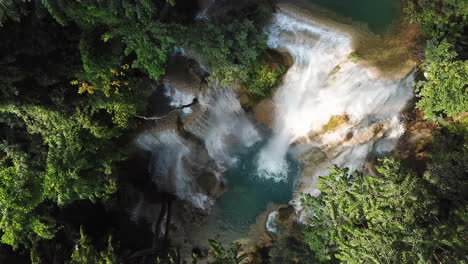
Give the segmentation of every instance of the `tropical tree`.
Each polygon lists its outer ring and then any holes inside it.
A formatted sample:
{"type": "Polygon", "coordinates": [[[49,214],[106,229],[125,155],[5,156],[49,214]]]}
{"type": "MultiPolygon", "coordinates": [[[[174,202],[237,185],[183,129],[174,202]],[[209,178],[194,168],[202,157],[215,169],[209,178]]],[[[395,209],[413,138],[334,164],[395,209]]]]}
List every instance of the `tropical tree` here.
{"type": "MultiPolygon", "coordinates": [[[[145,88],[145,79],[135,77],[133,72],[125,65],[120,66],[112,73],[109,69],[109,93],[102,90],[97,94],[77,94],[77,87],[69,83],[83,76],[92,76],[84,70],[82,72],[78,48],[80,41],[76,34],[80,31],[72,25],[64,27],[57,24],[51,19],[38,17],[32,11],[19,22],[11,23],[0,29],[0,47],[4,52],[0,56],[0,178],[0,228],[2,232],[2,242],[19,248],[22,244],[30,249],[39,239],[52,239],[58,227],[51,213],[78,200],[88,200],[95,201],[116,191],[116,164],[126,159],[123,147],[127,139],[123,135],[136,124],[135,115],[145,109],[145,97],[149,88],[145,88]]],[[[103,88],[107,83],[96,77],[93,82],[101,82],[103,88]]]]}
{"type": "Polygon", "coordinates": [[[462,263],[467,260],[463,250],[467,243],[462,238],[467,232],[466,228],[460,225],[466,225],[466,210],[462,208],[452,216],[442,222],[439,199],[432,194],[428,185],[423,179],[394,159],[384,159],[381,165],[377,167],[378,175],[374,176],[367,176],[359,172],[350,173],[348,169],[333,168],[328,176],[320,177],[318,187],[322,192],[318,198],[309,196],[304,200],[306,207],[311,211],[312,215],[308,229],[304,232],[305,240],[315,254],[316,261],[320,263],[453,263],[462,263]],[[451,225],[452,221],[458,224],[451,225]],[[457,230],[462,233],[456,234],[457,230]]]}
{"type": "Polygon", "coordinates": [[[457,60],[457,54],[454,50],[453,45],[444,40],[439,45],[433,41],[429,42],[426,51],[426,59],[423,65],[424,73],[426,80],[419,81],[416,85],[419,99],[421,100],[416,104],[418,108],[424,110],[427,118],[432,119],[448,117],[452,118],[456,118],[460,115],[468,111],[468,60],[457,60]]]}
{"type": "Polygon", "coordinates": [[[70,260],[67,264],[118,264],[117,259],[112,243],[112,239],[113,238],[109,237],[107,247],[103,251],[99,252],[94,247],[90,238],[84,233],[82,227],[80,230],[80,238],[76,244],[70,260]]]}
{"type": "Polygon", "coordinates": [[[457,206],[463,206],[468,200],[468,179],[467,175],[468,169],[468,128],[463,124],[453,124],[438,131],[433,140],[433,148],[434,150],[432,154],[426,170],[424,176],[434,187],[437,191],[438,195],[442,198],[452,202],[457,206]]]}
{"type": "Polygon", "coordinates": [[[428,40],[426,45],[425,54],[425,59],[422,65],[424,73],[425,79],[416,83],[417,91],[417,96],[421,98],[417,105],[417,107],[425,112],[427,118],[434,121],[439,121],[448,117],[455,119],[468,111],[468,77],[467,46],[468,40],[466,32],[468,13],[468,2],[464,0],[408,0],[405,9],[408,18],[413,22],[420,23],[428,40]]]}
{"type": "Polygon", "coordinates": [[[4,25],[2,24],[7,20],[20,21],[22,15],[23,15],[28,11],[24,7],[23,3],[30,1],[28,0],[0,0],[0,27],[4,25]]]}
{"type": "Polygon", "coordinates": [[[209,240],[210,248],[210,255],[214,260],[210,264],[238,264],[245,263],[246,257],[247,259],[247,254],[242,252],[243,251],[242,247],[240,243],[234,242],[231,247],[226,249],[218,240],[211,239],[209,240]]]}

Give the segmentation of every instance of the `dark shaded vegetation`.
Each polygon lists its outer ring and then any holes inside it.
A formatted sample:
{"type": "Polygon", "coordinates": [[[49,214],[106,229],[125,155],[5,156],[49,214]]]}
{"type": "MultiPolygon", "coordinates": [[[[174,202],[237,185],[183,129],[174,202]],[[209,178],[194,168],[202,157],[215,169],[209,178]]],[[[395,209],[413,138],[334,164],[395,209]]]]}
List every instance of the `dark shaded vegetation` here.
{"type": "MultiPolygon", "coordinates": [[[[131,141],[140,122],[136,117],[150,111],[148,103],[152,85],[160,80],[165,73],[167,61],[176,48],[185,48],[191,55],[210,67],[209,83],[214,86],[228,86],[247,83],[261,68],[262,75],[273,71],[275,77],[267,76],[267,82],[251,90],[269,90],[275,83],[277,67],[266,67],[267,49],[261,27],[273,10],[268,1],[260,1],[212,20],[193,20],[199,6],[193,1],[160,0],[156,1],[108,0],[102,1],[6,0],[0,2],[0,47],[2,51],[0,59],[0,230],[2,243],[0,259],[7,261],[42,263],[131,263],[125,259],[134,252],[150,247],[154,242],[148,224],[130,222],[128,214],[119,208],[129,184],[149,193],[155,193],[157,189],[145,173],[134,171],[135,161],[131,156],[131,141]]],[[[212,241],[212,254],[218,261],[243,261],[238,244],[229,250],[212,241]]],[[[152,250],[146,259],[146,263],[164,263],[173,257],[164,241],[159,252],[152,250]]],[[[174,198],[163,194],[156,194],[147,199],[155,202],[168,201],[174,198]]],[[[137,166],[145,169],[145,163],[137,166]]]]}
{"type": "MultiPolygon", "coordinates": [[[[155,249],[150,224],[131,222],[127,213],[119,209],[129,185],[154,194],[157,190],[144,171],[135,171],[134,167],[145,168],[131,154],[130,145],[140,121],[134,117],[149,113],[150,87],[164,76],[168,59],[176,48],[183,48],[211,70],[206,81],[213,86],[243,86],[252,97],[259,98],[269,95],[271,88],[278,84],[287,67],[274,58],[277,54],[268,49],[262,27],[274,9],[268,1],[259,1],[210,20],[193,20],[198,7],[193,1],[67,0],[2,0],[0,6],[0,169],[0,263],[133,263],[132,254],[150,248],[145,263],[183,263],[178,250],[170,248],[166,241],[160,241],[155,249]]],[[[358,172],[350,174],[346,169],[334,168],[329,176],[320,179],[321,196],[317,198],[307,197],[304,202],[314,215],[303,236],[303,241],[290,237],[281,237],[269,251],[270,262],[278,263],[467,263],[468,185],[467,113],[468,103],[468,28],[467,24],[468,8],[465,0],[412,0],[407,2],[407,15],[412,21],[420,23],[427,40],[422,68],[426,77],[416,84],[420,99],[417,105],[430,121],[436,121],[443,125],[434,138],[432,153],[424,173],[418,174],[408,169],[399,161],[388,159],[382,161],[376,176],[368,176],[358,172]]],[[[214,240],[210,242],[212,263],[241,263],[247,260],[239,244],[224,246],[214,240]]],[[[159,193],[148,198],[165,204],[164,210],[169,210],[172,197],[159,193]]],[[[202,257],[194,254],[194,264],[202,257]]]]}

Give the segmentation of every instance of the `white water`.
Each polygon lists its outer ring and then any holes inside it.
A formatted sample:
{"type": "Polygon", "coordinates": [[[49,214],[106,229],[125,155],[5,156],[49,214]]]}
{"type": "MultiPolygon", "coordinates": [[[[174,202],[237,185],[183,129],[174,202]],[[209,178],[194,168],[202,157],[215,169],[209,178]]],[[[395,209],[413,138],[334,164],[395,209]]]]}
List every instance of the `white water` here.
{"type": "MultiPolygon", "coordinates": [[[[195,93],[192,91],[182,90],[172,86],[167,83],[164,88],[164,94],[171,100],[170,105],[174,107],[179,107],[191,104],[196,97],[199,103],[199,110],[195,119],[194,123],[185,128],[197,136],[204,141],[205,147],[212,159],[216,161],[218,166],[223,167],[230,166],[237,162],[236,153],[240,150],[251,146],[261,139],[260,135],[251,121],[247,117],[238,100],[236,95],[231,89],[223,88],[212,88],[206,91],[195,93]]],[[[182,113],[187,116],[193,112],[193,107],[183,108],[182,113]]]]}
{"type": "Polygon", "coordinates": [[[153,153],[149,165],[149,170],[153,177],[153,180],[157,185],[159,189],[177,195],[180,199],[190,201],[196,207],[204,210],[208,209],[212,206],[213,202],[208,196],[197,190],[197,186],[195,182],[195,178],[193,174],[193,170],[201,169],[201,164],[197,164],[197,160],[193,158],[198,154],[191,151],[196,148],[186,140],[173,131],[168,130],[157,134],[146,134],[140,135],[137,139],[137,144],[144,149],[153,153]]]}
{"type": "Polygon", "coordinates": [[[184,129],[198,137],[199,141],[183,138],[175,129],[168,129],[161,131],[144,133],[137,138],[138,146],[152,153],[149,170],[153,177],[154,181],[160,190],[174,194],[181,199],[191,202],[194,206],[206,211],[210,209],[214,203],[213,199],[202,190],[197,182],[197,178],[208,172],[216,176],[220,181],[220,173],[230,166],[237,162],[236,154],[243,149],[251,146],[261,138],[253,124],[246,116],[233,91],[229,89],[210,89],[206,91],[196,93],[190,90],[182,89],[166,84],[164,88],[164,94],[171,99],[170,106],[178,107],[192,103],[194,99],[198,98],[199,105],[185,108],[181,111],[186,120],[193,119],[184,129]]]}
{"type": "Polygon", "coordinates": [[[202,9],[197,13],[195,19],[198,20],[204,20],[208,19],[208,9],[212,6],[215,1],[216,0],[199,0],[199,5],[200,5],[202,9]]]}
{"type": "Polygon", "coordinates": [[[210,156],[216,161],[219,166],[224,167],[231,166],[237,162],[236,154],[241,150],[249,147],[261,139],[261,137],[251,121],[247,118],[234,92],[229,89],[211,89],[208,94],[199,97],[200,106],[206,114],[202,118],[198,118],[195,126],[192,132],[204,140],[205,146],[210,156]]]}
{"type": "Polygon", "coordinates": [[[304,137],[308,137],[307,148],[318,147],[327,154],[327,166],[333,164],[342,165],[357,169],[363,165],[370,151],[390,151],[403,131],[397,116],[412,96],[411,82],[413,77],[398,81],[381,80],[372,78],[365,69],[349,60],[348,56],[353,50],[351,36],[323,24],[291,14],[286,11],[281,11],[275,15],[273,23],[266,30],[269,37],[268,44],[272,48],[287,52],[294,58],[294,63],[285,76],[283,84],[275,94],[274,101],[276,105],[275,119],[273,127],[274,134],[260,156],[258,172],[260,176],[280,181],[286,178],[288,169],[285,160],[285,156],[291,144],[304,137]],[[323,135],[319,133],[332,117],[347,115],[349,120],[344,127],[323,135]],[[384,128],[380,140],[370,133],[376,129],[376,124],[384,128]],[[344,139],[350,133],[355,136],[346,144],[344,139]]]}
{"type": "MultiPolygon", "coordinates": [[[[191,104],[196,97],[196,96],[197,95],[190,91],[184,90],[180,90],[170,84],[165,83],[164,86],[164,94],[166,97],[171,99],[170,103],[169,105],[175,108],[180,107],[191,104]]],[[[188,108],[181,109],[184,114],[190,114],[192,111],[192,109],[188,107],[188,108]]]]}
{"type": "Polygon", "coordinates": [[[278,232],[277,221],[278,215],[278,211],[272,211],[268,216],[265,228],[269,231],[269,232],[274,233],[278,232]]]}

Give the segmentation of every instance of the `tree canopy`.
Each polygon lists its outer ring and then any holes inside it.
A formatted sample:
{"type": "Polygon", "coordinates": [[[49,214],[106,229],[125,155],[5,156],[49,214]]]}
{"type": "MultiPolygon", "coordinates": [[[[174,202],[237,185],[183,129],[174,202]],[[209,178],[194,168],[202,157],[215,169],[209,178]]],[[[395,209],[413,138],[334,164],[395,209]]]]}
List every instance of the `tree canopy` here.
{"type": "Polygon", "coordinates": [[[426,78],[416,83],[417,91],[417,96],[420,97],[417,107],[425,112],[427,118],[431,120],[436,120],[449,117],[455,119],[468,111],[468,36],[467,32],[468,6],[467,1],[461,0],[420,0],[416,1],[408,1],[405,10],[408,17],[412,22],[420,23],[424,33],[428,39],[426,43],[425,55],[425,59],[421,67],[426,78]]]}
{"type": "MultiPolygon", "coordinates": [[[[2,51],[0,58],[0,225],[1,242],[17,248],[34,248],[39,241],[55,239],[56,233],[65,227],[53,215],[64,208],[82,200],[99,201],[116,193],[119,173],[117,166],[127,159],[126,148],[139,121],[135,117],[145,112],[151,88],[164,75],[167,61],[176,48],[185,48],[210,68],[212,85],[227,86],[246,83],[259,67],[265,72],[274,71],[271,67],[265,68],[266,40],[261,28],[266,13],[260,10],[255,3],[236,14],[237,18],[228,17],[196,21],[192,14],[172,0],[147,1],[119,0],[62,1],[58,0],[29,1],[25,0],[0,0],[0,47],[2,51]]],[[[83,235],[72,257],[72,263],[81,263],[81,256],[99,256],[89,249],[87,238],[83,235]]],[[[280,75],[276,75],[260,88],[268,90],[280,75]]],[[[98,257],[91,257],[90,263],[96,263],[98,257]]],[[[260,1],[266,6],[268,1],[260,1]]]]}
{"type": "MultiPolygon", "coordinates": [[[[57,216],[66,208],[86,201],[90,204],[107,199],[116,193],[122,171],[118,168],[128,157],[127,147],[139,124],[137,117],[146,113],[152,86],[158,85],[164,76],[168,59],[177,50],[184,49],[187,55],[196,59],[210,72],[205,82],[214,87],[241,86],[251,96],[262,99],[279,82],[287,67],[279,54],[268,49],[263,26],[274,10],[270,0],[246,1],[245,6],[208,19],[194,19],[195,1],[151,0],[0,0],[0,144],[0,228],[1,242],[31,254],[32,263],[41,263],[42,252],[37,252],[44,241],[64,241],[67,263],[91,263],[108,264],[121,262],[118,243],[113,243],[108,233],[99,240],[80,229],[81,219],[74,224],[57,216]]],[[[421,69],[423,73],[416,84],[417,108],[423,110],[427,119],[445,124],[437,132],[432,143],[433,149],[424,173],[418,174],[404,166],[404,161],[382,159],[375,176],[333,167],[330,174],[319,179],[320,197],[305,197],[304,204],[312,214],[303,238],[312,253],[296,238],[284,236],[270,250],[271,261],[279,263],[312,261],[321,263],[467,263],[468,235],[467,156],[468,58],[468,2],[464,0],[408,0],[405,11],[409,20],[421,24],[425,49],[421,69]]],[[[245,263],[248,259],[240,244],[235,243],[227,247],[215,240],[210,240],[210,263],[245,263]]],[[[184,263],[176,249],[162,252],[152,261],[156,263],[184,263]]],[[[194,255],[194,264],[200,257],[194,255]]]]}
{"type": "Polygon", "coordinates": [[[304,201],[307,207],[312,213],[310,224],[304,235],[318,263],[464,263],[468,260],[465,251],[468,245],[465,238],[468,233],[466,228],[468,211],[466,206],[454,207],[448,216],[444,216],[442,201],[432,191],[432,187],[423,179],[394,159],[383,159],[381,165],[377,167],[378,175],[372,176],[358,172],[350,173],[348,169],[333,168],[328,176],[320,177],[318,187],[322,193],[317,197],[308,196],[304,201]]]}
{"type": "Polygon", "coordinates": [[[0,71],[3,75],[0,79],[0,121],[1,193],[0,206],[2,210],[0,221],[0,228],[3,233],[2,242],[16,247],[23,245],[30,247],[37,239],[52,239],[58,227],[49,214],[54,210],[55,205],[63,206],[82,199],[96,200],[109,195],[116,190],[116,181],[115,164],[125,159],[124,151],[115,148],[116,142],[122,141],[123,134],[135,125],[134,115],[146,108],[140,101],[145,95],[145,90],[140,86],[142,79],[129,75],[121,76],[118,81],[128,83],[117,92],[79,95],[76,88],[70,82],[93,71],[81,70],[78,48],[80,41],[76,35],[80,30],[72,25],[65,27],[60,26],[48,18],[40,18],[31,10],[18,22],[9,22],[1,29],[0,34],[3,41],[0,45],[5,52],[0,57],[0,71]]]}

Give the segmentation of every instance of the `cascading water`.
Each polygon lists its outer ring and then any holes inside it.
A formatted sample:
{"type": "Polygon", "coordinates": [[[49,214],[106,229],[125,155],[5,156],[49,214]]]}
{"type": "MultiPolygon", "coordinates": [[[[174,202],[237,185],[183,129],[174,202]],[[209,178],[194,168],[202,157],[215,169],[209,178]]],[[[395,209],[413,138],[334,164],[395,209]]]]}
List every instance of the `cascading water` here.
{"type": "Polygon", "coordinates": [[[239,150],[252,146],[256,142],[260,140],[260,136],[253,124],[246,116],[239,103],[233,91],[229,89],[210,89],[198,92],[176,88],[167,82],[164,88],[164,94],[170,98],[170,107],[177,108],[192,103],[196,97],[200,104],[181,109],[180,114],[184,122],[184,130],[197,137],[197,140],[184,138],[178,130],[174,128],[152,131],[148,131],[137,138],[137,144],[142,148],[152,153],[149,170],[155,182],[160,190],[175,194],[182,200],[190,201],[197,208],[207,211],[213,206],[213,197],[207,194],[212,190],[202,190],[197,179],[208,173],[214,175],[220,181],[220,173],[237,162],[236,155],[239,150]]]}
{"type": "Polygon", "coordinates": [[[214,0],[200,0],[198,1],[201,8],[201,9],[196,15],[196,19],[199,20],[208,19],[208,10],[210,7],[216,1],[214,0]]]}
{"type": "Polygon", "coordinates": [[[152,153],[149,170],[153,176],[153,180],[157,185],[159,189],[177,195],[180,199],[190,201],[196,207],[203,210],[209,209],[213,203],[212,199],[200,191],[195,181],[196,179],[195,170],[206,170],[206,161],[200,155],[194,155],[195,146],[178,135],[175,131],[168,130],[157,134],[144,134],[139,136],[136,143],[142,148],[152,153]]]}
{"type": "Polygon", "coordinates": [[[272,48],[288,52],[293,58],[294,62],[285,77],[282,85],[276,93],[274,99],[276,106],[275,118],[273,126],[274,134],[260,154],[258,172],[260,176],[280,181],[285,179],[288,170],[285,160],[285,156],[291,144],[295,143],[295,151],[303,154],[312,149],[322,152],[325,156],[323,164],[329,165],[336,164],[356,169],[362,166],[370,152],[376,150],[387,151],[392,149],[402,131],[402,127],[397,116],[412,96],[411,82],[412,77],[397,81],[372,78],[365,69],[348,58],[353,49],[353,38],[350,33],[333,28],[321,22],[306,18],[286,8],[274,15],[274,21],[266,30],[269,37],[268,44],[272,48]],[[332,121],[342,117],[345,121],[328,130],[332,121]]]}
{"type": "Polygon", "coordinates": [[[177,231],[172,232],[181,246],[185,243],[200,245],[219,234],[225,243],[246,236],[260,225],[263,233],[265,226],[273,233],[280,230],[276,212],[262,214],[266,209],[270,212],[293,199],[293,188],[296,194],[307,192],[315,194],[314,185],[316,177],[327,173],[326,169],[334,164],[355,169],[361,168],[371,153],[384,153],[392,150],[405,129],[397,116],[412,96],[411,77],[395,81],[370,76],[366,68],[348,58],[353,49],[353,34],[285,8],[274,16],[273,22],[266,30],[269,36],[269,47],[291,54],[294,62],[274,96],[275,113],[271,136],[260,135],[259,131],[243,110],[233,90],[208,88],[200,79],[190,81],[167,77],[164,93],[170,100],[170,106],[177,109],[166,116],[178,116],[181,127],[148,131],[138,137],[139,145],[152,153],[150,170],[158,187],[207,212],[212,209],[211,213],[202,225],[184,222],[177,231]],[[228,189],[219,197],[210,193],[213,187],[202,186],[207,173],[215,176],[218,181],[222,180],[227,182],[228,189]],[[295,185],[296,176],[302,172],[302,176],[295,185]]]}
{"type": "MultiPolygon", "coordinates": [[[[192,92],[188,91],[180,90],[170,84],[166,84],[165,87],[164,91],[165,90],[164,94],[166,97],[171,99],[170,103],[170,107],[171,106],[175,108],[191,104],[196,97],[196,94],[192,92]]],[[[190,114],[193,110],[189,107],[182,109],[183,114],[190,114]]]]}
{"type": "Polygon", "coordinates": [[[245,148],[250,147],[261,139],[257,130],[252,123],[246,116],[234,92],[229,89],[210,89],[203,95],[199,95],[200,109],[203,113],[186,127],[186,129],[204,140],[205,146],[211,157],[216,161],[219,166],[224,167],[232,166],[237,162],[236,153],[245,148]]]}
{"type": "Polygon", "coordinates": [[[278,232],[277,223],[276,223],[278,216],[278,211],[272,211],[268,216],[266,224],[266,228],[269,232],[274,233],[278,232]]]}

